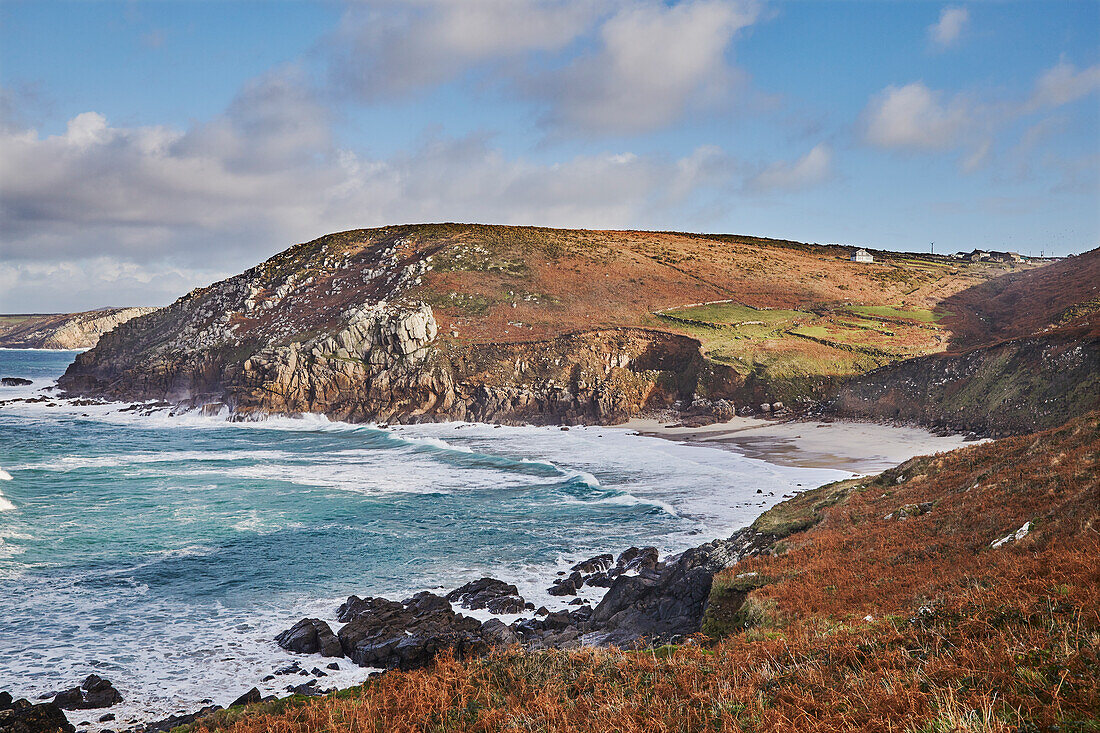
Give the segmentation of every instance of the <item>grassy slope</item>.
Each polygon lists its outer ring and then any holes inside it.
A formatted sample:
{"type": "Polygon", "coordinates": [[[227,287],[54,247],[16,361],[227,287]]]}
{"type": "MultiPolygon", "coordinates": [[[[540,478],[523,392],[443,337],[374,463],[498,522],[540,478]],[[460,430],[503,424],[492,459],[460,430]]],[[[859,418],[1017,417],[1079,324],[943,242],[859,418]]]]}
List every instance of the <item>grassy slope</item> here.
{"type": "Polygon", "coordinates": [[[563,230],[516,227],[441,225],[409,228],[408,244],[434,254],[434,267],[415,294],[433,304],[444,337],[469,342],[535,340],[573,331],[610,326],[639,326],[682,333],[700,339],[709,358],[737,370],[760,396],[787,400],[820,392],[840,379],[902,359],[944,349],[950,334],[936,325],[939,315],[931,312],[943,299],[1009,271],[1005,265],[959,263],[916,255],[878,253],[875,264],[850,263],[848,248],[723,235],[563,230]]]}
{"type": "Polygon", "coordinates": [[[837,407],[843,414],[976,430],[996,434],[1022,433],[1057,426],[1070,418],[1100,407],[1100,249],[1041,268],[1018,272],[981,283],[942,300],[940,308],[945,314],[938,325],[951,334],[947,351],[918,359],[895,362],[880,370],[847,382],[839,391],[837,407]]]}
{"type": "Polygon", "coordinates": [[[1100,417],[1095,413],[1052,431],[974,446],[938,456],[914,459],[875,478],[830,486],[801,496],[763,516],[757,526],[788,535],[779,554],[749,561],[717,578],[709,615],[725,610],[737,626],[717,642],[638,653],[594,650],[527,654],[514,650],[463,663],[443,659],[426,671],[388,674],[359,688],[316,701],[295,700],[222,714],[201,726],[236,733],[330,731],[825,731],[1008,731],[1100,729],[1100,576],[1095,559],[1100,551],[1100,417]],[[1029,534],[995,549],[990,543],[1019,529],[1030,521],[1029,534]],[[735,598],[737,608],[720,607],[735,598]]]}

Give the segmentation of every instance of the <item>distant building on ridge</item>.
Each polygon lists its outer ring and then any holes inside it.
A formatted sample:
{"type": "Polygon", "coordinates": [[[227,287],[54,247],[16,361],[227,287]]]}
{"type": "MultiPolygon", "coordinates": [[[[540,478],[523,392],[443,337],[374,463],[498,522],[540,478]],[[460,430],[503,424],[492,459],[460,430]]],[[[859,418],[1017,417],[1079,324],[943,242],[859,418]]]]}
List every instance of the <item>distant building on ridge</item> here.
{"type": "Polygon", "coordinates": [[[874,261],[873,257],[866,249],[859,249],[852,252],[850,259],[852,262],[871,263],[874,261]]]}

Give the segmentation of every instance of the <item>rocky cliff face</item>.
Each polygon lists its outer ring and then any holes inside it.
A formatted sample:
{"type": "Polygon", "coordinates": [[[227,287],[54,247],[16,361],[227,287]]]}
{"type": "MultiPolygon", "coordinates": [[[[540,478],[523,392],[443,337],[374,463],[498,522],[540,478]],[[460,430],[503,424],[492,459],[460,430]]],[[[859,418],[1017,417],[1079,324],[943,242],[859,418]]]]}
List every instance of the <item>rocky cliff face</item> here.
{"type": "Polygon", "coordinates": [[[1021,434],[1059,426],[1068,420],[1100,407],[1100,330],[1083,323],[1072,328],[1015,339],[961,353],[934,355],[901,362],[861,376],[845,386],[834,401],[833,409],[844,416],[912,422],[958,431],[970,430],[994,436],[1021,434]]]}
{"type": "Polygon", "coordinates": [[[7,328],[0,324],[0,347],[9,348],[75,349],[94,347],[101,336],[130,319],[150,313],[157,309],[145,307],[129,307],[60,315],[30,316],[12,322],[7,328]]]}
{"type": "Polygon", "coordinates": [[[432,253],[410,248],[401,237],[381,237],[363,242],[331,237],[294,248],[243,274],[193,292],[164,309],[128,323],[105,337],[97,348],[79,356],[60,382],[68,392],[124,399],[165,399],[189,408],[228,409],[241,419],[272,413],[293,414],[312,412],[347,421],[471,420],[505,422],[619,422],[645,409],[693,401],[701,392],[718,396],[734,376],[722,367],[706,363],[695,339],[642,328],[604,328],[567,334],[550,339],[505,343],[468,342],[440,332],[432,307],[417,297],[421,276],[432,268],[432,253]]]}

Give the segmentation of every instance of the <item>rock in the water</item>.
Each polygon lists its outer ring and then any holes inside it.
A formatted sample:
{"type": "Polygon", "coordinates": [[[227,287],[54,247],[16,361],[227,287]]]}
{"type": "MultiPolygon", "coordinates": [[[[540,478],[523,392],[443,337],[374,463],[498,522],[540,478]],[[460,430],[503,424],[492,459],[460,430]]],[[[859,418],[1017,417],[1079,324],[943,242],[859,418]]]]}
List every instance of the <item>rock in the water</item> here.
{"type": "Polygon", "coordinates": [[[0,386],[10,387],[23,386],[27,386],[32,384],[32,381],[24,378],[14,377],[4,377],[0,379],[0,386]]]}
{"type": "Polygon", "coordinates": [[[88,676],[80,686],[61,691],[55,695],[53,703],[61,708],[69,710],[103,708],[122,702],[122,696],[112,685],[109,681],[93,674],[88,676]]]}
{"type": "Polygon", "coordinates": [[[451,648],[458,657],[486,652],[489,647],[480,635],[481,623],[475,619],[456,614],[446,599],[424,591],[399,604],[382,598],[359,599],[353,596],[341,608],[341,616],[349,619],[338,635],[345,654],[360,666],[411,669],[425,665],[440,651],[451,648]]]}
{"type": "Polygon", "coordinates": [[[227,707],[232,707],[253,704],[260,702],[261,698],[261,694],[258,688],[254,687],[242,695],[229,704],[227,707]]]}
{"type": "Polygon", "coordinates": [[[292,694],[310,696],[318,696],[324,693],[317,687],[317,680],[310,680],[309,682],[294,686],[289,686],[285,689],[292,694]]]}
{"type": "Polygon", "coordinates": [[[276,639],[279,646],[290,651],[307,654],[318,653],[327,657],[343,657],[343,652],[339,641],[327,623],[321,620],[313,618],[305,618],[296,623],[293,627],[279,634],[276,639]]]}
{"type": "Polygon", "coordinates": [[[614,556],[608,553],[598,555],[576,564],[571,569],[572,572],[578,572],[586,574],[605,571],[614,565],[614,556]]]}
{"type": "Polygon", "coordinates": [[[447,594],[446,600],[472,610],[487,608],[490,612],[499,614],[510,613],[520,613],[524,610],[525,600],[519,595],[517,586],[492,578],[486,577],[466,584],[454,590],[447,594]]]}
{"type": "Polygon", "coordinates": [[[76,728],[70,724],[61,708],[53,702],[34,704],[25,699],[13,700],[11,694],[0,692],[0,730],[4,733],[75,733],[76,728]]]}
{"type": "Polygon", "coordinates": [[[577,571],[573,571],[569,576],[556,580],[552,587],[547,590],[550,595],[559,596],[576,595],[578,590],[584,582],[583,576],[577,571]]]}
{"type": "Polygon", "coordinates": [[[643,569],[653,569],[657,566],[659,557],[658,550],[654,547],[647,547],[643,548],[631,547],[620,555],[617,561],[617,565],[621,567],[623,572],[634,571],[639,571],[643,569]]]}

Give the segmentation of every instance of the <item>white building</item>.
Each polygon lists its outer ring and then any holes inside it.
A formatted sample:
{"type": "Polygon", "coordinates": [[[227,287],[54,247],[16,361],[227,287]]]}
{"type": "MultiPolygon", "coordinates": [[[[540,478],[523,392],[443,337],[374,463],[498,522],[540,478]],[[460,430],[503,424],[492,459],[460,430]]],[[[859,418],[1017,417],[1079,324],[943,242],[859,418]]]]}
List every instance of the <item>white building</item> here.
{"type": "Polygon", "coordinates": [[[874,262],[873,257],[869,252],[864,249],[858,249],[852,253],[850,259],[852,262],[869,263],[874,262]]]}

